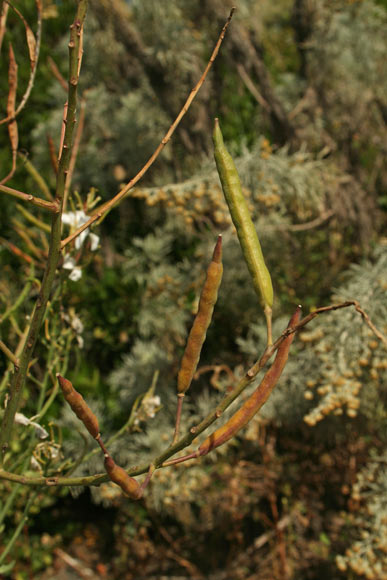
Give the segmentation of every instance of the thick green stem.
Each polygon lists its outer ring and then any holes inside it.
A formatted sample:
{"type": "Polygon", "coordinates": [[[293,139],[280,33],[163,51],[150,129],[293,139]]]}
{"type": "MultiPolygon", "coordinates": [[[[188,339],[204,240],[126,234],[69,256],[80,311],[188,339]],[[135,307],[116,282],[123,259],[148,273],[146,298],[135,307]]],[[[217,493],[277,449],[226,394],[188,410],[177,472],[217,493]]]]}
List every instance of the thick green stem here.
{"type": "Polygon", "coordinates": [[[47,303],[51,294],[61,250],[61,224],[63,200],[66,178],[68,171],[71,155],[75,118],[79,72],[78,62],[80,51],[81,32],[87,8],[88,0],[79,0],[78,7],[75,19],[70,28],[69,57],[68,105],[65,123],[65,130],[62,153],[59,164],[56,187],[55,202],[59,209],[58,213],[53,213],[51,226],[49,256],[40,291],[33,310],[28,336],[19,360],[19,367],[12,380],[9,395],[8,403],[4,413],[0,436],[0,457],[2,461],[8,449],[15,415],[19,406],[28,368],[45,314],[47,303]]]}

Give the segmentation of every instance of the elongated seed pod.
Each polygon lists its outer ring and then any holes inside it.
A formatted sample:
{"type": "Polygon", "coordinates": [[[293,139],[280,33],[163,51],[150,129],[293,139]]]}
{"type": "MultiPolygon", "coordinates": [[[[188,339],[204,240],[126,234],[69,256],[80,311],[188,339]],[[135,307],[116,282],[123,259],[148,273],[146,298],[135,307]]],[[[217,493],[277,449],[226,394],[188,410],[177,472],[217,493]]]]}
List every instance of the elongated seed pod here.
{"type": "Polygon", "coordinates": [[[211,321],[214,308],[217,299],[218,291],[221,282],[223,270],[222,261],[222,237],[219,236],[214,250],[212,259],[208,268],[205,282],[200,297],[198,311],[189,334],[185,350],[178,375],[178,394],[184,394],[190,385],[198,364],[202,347],[206,337],[207,330],[211,321]]]}
{"type": "Polygon", "coordinates": [[[81,420],[91,435],[95,438],[99,435],[99,427],[98,420],[85,401],[81,394],[77,392],[70,381],[58,374],[57,375],[58,381],[64,396],[64,397],[77,417],[81,420]]]}
{"type": "MultiPolygon", "coordinates": [[[[244,403],[236,413],[221,427],[208,437],[200,446],[197,453],[199,457],[207,454],[213,449],[223,444],[235,435],[247,424],[263,405],[268,398],[280,377],[287,361],[289,350],[294,338],[294,332],[286,337],[278,348],[274,362],[264,376],[260,384],[250,397],[244,403]]],[[[296,325],[299,320],[301,312],[301,308],[299,305],[289,322],[288,328],[296,325]]]]}
{"type": "Polygon", "coordinates": [[[135,500],[141,499],[142,494],[142,490],[140,484],[133,478],[128,475],[124,469],[115,463],[111,456],[107,455],[109,456],[105,456],[104,465],[107,473],[112,481],[121,487],[121,488],[126,495],[135,500]]]}
{"type": "Polygon", "coordinates": [[[256,293],[264,306],[272,307],[273,301],[273,288],[270,274],[265,263],[257,233],[251,218],[247,204],[243,194],[240,179],[232,157],[225,146],[219,124],[218,119],[215,119],[215,124],[213,133],[214,153],[217,168],[225,198],[228,205],[232,220],[235,226],[243,254],[251,276],[256,293]]]}

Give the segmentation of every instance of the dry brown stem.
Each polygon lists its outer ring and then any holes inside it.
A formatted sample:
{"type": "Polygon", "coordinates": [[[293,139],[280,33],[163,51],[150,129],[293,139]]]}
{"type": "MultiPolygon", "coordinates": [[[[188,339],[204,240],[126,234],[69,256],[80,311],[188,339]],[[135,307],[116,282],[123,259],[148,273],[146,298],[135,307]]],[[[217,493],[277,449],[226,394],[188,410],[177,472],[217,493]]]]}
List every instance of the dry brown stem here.
{"type": "Polygon", "coordinates": [[[220,34],[217,42],[206,67],[196,86],[192,89],[186,101],[175,120],[171,125],[159,145],[149,159],[135,177],[128,182],[113,198],[95,210],[93,215],[87,222],[62,241],[61,246],[62,249],[96,221],[108,212],[125,197],[129,190],[133,188],[135,184],[139,181],[152,165],[171,138],[180,122],[188,110],[190,106],[204,82],[211,67],[216,58],[228,27],[231,21],[235,8],[232,8],[229,16],[220,34]]]}
{"type": "MultiPolygon", "coordinates": [[[[1,120],[0,121],[0,125],[14,120],[24,108],[29,98],[33,87],[36,74],[40,50],[41,40],[42,17],[41,10],[41,3],[36,0],[37,14],[37,26],[36,39],[34,36],[29,26],[19,11],[7,0],[5,0],[4,5],[9,6],[15,11],[22,20],[25,27],[31,65],[30,77],[24,94],[16,110],[12,113],[7,110],[7,117],[1,120]]],[[[3,14],[0,21],[0,47],[2,38],[1,34],[5,34],[2,29],[3,21],[3,14]]],[[[4,29],[5,27],[5,19],[4,21],[4,29]]]]}

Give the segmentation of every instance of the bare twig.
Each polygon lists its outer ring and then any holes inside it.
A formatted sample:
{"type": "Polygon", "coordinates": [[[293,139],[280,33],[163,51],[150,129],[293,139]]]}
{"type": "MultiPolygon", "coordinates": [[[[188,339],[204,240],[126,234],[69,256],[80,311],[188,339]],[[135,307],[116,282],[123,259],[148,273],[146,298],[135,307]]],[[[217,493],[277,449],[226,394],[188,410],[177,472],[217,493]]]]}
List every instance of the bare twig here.
{"type": "Polygon", "coordinates": [[[180,426],[182,410],[183,402],[185,394],[183,393],[178,393],[177,396],[177,407],[176,414],[175,427],[174,434],[172,442],[172,445],[176,443],[178,439],[180,426]]]}
{"type": "Polygon", "coordinates": [[[95,222],[107,213],[125,197],[129,190],[133,188],[136,183],[141,179],[157,158],[168,142],[182,119],[188,110],[192,102],[203,84],[210,69],[216,58],[228,27],[231,21],[235,8],[232,8],[229,16],[221,32],[217,42],[206,67],[201,77],[196,85],[192,90],[181,110],[175,120],[169,128],[159,145],[149,159],[135,177],[128,182],[113,198],[95,210],[93,216],[84,224],[62,241],[61,246],[62,249],[95,222]]]}
{"type": "Polygon", "coordinates": [[[6,23],[9,6],[5,1],[3,1],[1,9],[0,18],[0,52],[1,50],[2,44],[4,36],[6,29],[6,23]]]}
{"type": "Polygon", "coordinates": [[[49,56],[47,60],[49,66],[53,75],[57,80],[62,88],[67,93],[68,84],[65,79],[60,72],[58,67],[54,60],[53,60],[51,56],[49,56]]]}
{"type": "Polygon", "coordinates": [[[359,312],[363,318],[363,319],[368,326],[378,339],[387,347],[387,337],[379,330],[375,326],[370,319],[369,315],[361,308],[359,303],[356,301],[354,301],[354,306],[357,312],[359,312]]]}
{"type": "Polygon", "coordinates": [[[1,243],[9,249],[12,253],[25,261],[29,264],[36,264],[35,260],[30,256],[21,250],[16,245],[11,242],[10,242],[5,239],[0,237],[0,243],[1,243]]]}
{"type": "Polygon", "coordinates": [[[69,59],[68,106],[62,156],[60,160],[56,184],[55,200],[59,208],[58,213],[52,212],[49,254],[40,290],[31,317],[27,339],[20,357],[20,363],[18,371],[14,375],[11,383],[9,401],[3,416],[0,432],[0,452],[2,461],[8,449],[11,437],[15,414],[18,409],[26,377],[40,328],[44,319],[47,305],[51,292],[60,255],[60,250],[63,198],[66,178],[71,156],[77,98],[78,78],[78,53],[82,28],[86,13],[88,0],[79,0],[75,19],[70,28],[69,59]]]}
{"type": "MultiPolygon", "coordinates": [[[[37,1],[36,3],[38,16],[37,19],[37,24],[36,39],[34,51],[34,57],[31,68],[29,80],[24,94],[18,106],[12,115],[8,112],[8,116],[0,121],[0,125],[7,122],[14,120],[24,108],[29,98],[33,87],[36,74],[40,50],[41,40],[42,19],[41,8],[41,3],[37,1]]],[[[20,13],[11,3],[6,0],[7,4],[11,6],[15,12],[19,14],[26,26],[25,20],[20,13]]],[[[26,28],[27,36],[28,39],[28,28],[26,28]]]]}
{"type": "Polygon", "coordinates": [[[17,122],[14,118],[18,78],[18,68],[11,42],[9,45],[9,58],[8,81],[9,89],[7,103],[7,113],[12,120],[8,123],[8,130],[11,148],[12,160],[12,165],[9,174],[0,181],[0,184],[5,183],[12,178],[16,170],[16,163],[18,144],[18,131],[17,122]]]}
{"type": "MultiPolygon", "coordinates": [[[[272,345],[264,353],[257,363],[250,368],[231,393],[225,396],[221,403],[196,426],[191,428],[189,432],[150,463],[126,470],[130,476],[134,476],[149,472],[152,467],[159,468],[166,467],[187,460],[190,456],[166,461],[171,457],[191,444],[194,439],[216,421],[231,404],[252,381],[288,335],[297,331],[305,326],[319,314],[352,306],[361,314],[367,324],[367,317],[371,325],[375,328],[369,317],[356,301],[347,301],[342,303],[335,304],[319,308],[305,317],[296,326],[287,328],[272,345]]],[[[0,478],[32,486],[71,486],[98,485],[109,480],[107,474],[96,474],[91,476],[75,477],[28,477],[16,474],[0,469],[0,478]]],[[[384,342],[385,337],[376,329],[378,337],[384,342]]]]}
{"type": "Polygon", "coordinates": [[[43,209],[45,209],[55,213],[58,212],[59,208],[56,202],[50,202],[29,194],[20,191],[1,184],[0,185],[0,191],[7,194],[18,198],[30,203],[43,209]]]}
{"type": "Polygon", "coordinates": [[[57,175],[58,171],[58,162],[57,155],[56,155],[54,142],[51,136],[47,134],[47,140],[49,151],[50,161],[55,175],[57,175]]]}
{"type": "Polygon", "coordinates": [[[85,111],[86,103],[85,98],[80,98],[80,112],[79,116],[77,129],[75,134],[72,152],[65,187],[63,205],[63,210],[65,213],[66,209],[68,196],[71,185],[72,179],[77,158],[79,150],[80,143],[82,138],[84,128],[85,116],[85,111]]]}
{"type": "Polygon", "coordinates": [[[74,558],[57,546],[54,550],[54,553],[69,566],[76,571],[81,578],[86,580],[92,578],[97,578],[95,572],[85,566],[85,563],[78,560],[74,558]]]}
{"type": "Polygon", "coordinates": [[[237,65],[237,70],[242,80],[247,88],[257,101],[266,111],[270,111],[270,108],[266,100],[265,100],[248,74],[244,66],[240,62],[237,65]]]}
{"type": "Polygon", "coordinates": [[[331,218],[334,214],[334,210],[327,210],[317,217],[311,221],[299,224],[292,224],[288,225],[280,226],[276,229],[285,229],[289,231],[295,232],[306,231],[318,227],[331,218]]]}

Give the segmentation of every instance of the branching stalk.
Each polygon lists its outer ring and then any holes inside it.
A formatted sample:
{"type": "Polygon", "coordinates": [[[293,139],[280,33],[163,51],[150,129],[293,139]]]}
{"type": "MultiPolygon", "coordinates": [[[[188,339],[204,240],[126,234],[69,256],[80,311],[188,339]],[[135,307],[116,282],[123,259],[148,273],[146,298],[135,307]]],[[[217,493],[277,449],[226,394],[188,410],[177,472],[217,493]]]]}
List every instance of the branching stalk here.
{"type": "Polygon", "coordinates": [[[204,82],[211,67],[216,58],[228,27],[231,21],[235,8],[232,8],[229,16],[220,34],[217,42],[206,67],[201,77],[196,85],[191,91],[186,101],[175,120],[169,128],[167,132],[157,148],[143,167],[134,178],[129,181],[113,198],[95,210],[93,216],[84,224],[62,241],[61,247],[63,248],[89,227],[95,222],[106,215],[111,209],[119,203],[143,176],[151,166],[169,141],[180,122],[186,113],[204,82]]]}
{"type": "Polygon", "coordinates": [[[59,207],[58,203],[54,202],[50,202],[29,194],[20,191],[1,184],[0,185],[0,191],[7,194],[20,199],[38,207],[57,213],[59,211],[59,207]]]}
{"type": "Polygon", "coordinates": [[[33,310],[29,331],[26,342],[20,357],[20,366],[13,378],[10,389],[8,403],[4,413],[0,436],[0,453],[2,462],[9,446],[15,414],[18,409],[27,372],[44,316],[53,285],[56,270],[60,255],[61,245],[61,222],[63,198],[66,180],[72,149],[72,141],[74,129],[77,98],[78,74],[78,55],[82,28],[87,8],[88,0],[79,0],[76,16],[74,21],[70,28],[69,61],[68,106],[64,139],[63,152],[59,164],[56,186],[55,202],[59,210],[52,215],[49,255],[40,291],[33,310]]]}
{"type": "MultiPolygon", "coordinates": [[[[267,347],[261,358],[251,367],[233,390],[225,396],[221,403],[196,426],[191,428],[182,438],[149,463],[131,468],[125,471],[131,476],[135,476],[147,473],[152,466],[157,469],[173,455],[189,446],[192,442],[196,438],[218,419],[222,414],[253,380],[285,339],[289,335],[296,332],[305,326],[318,315],[327,312],[353,306],[366,320],[368,316],[357,301],[347,301],[342,303],[335,304],[319,308],[305,317],[297,324],[284,330],[271,347],[267,347]]],[[[0,469],[0,478],[30,486],[84,486],[99,485],[109,480],[107,474],[96,474],[91,476],[73,477],[28,477],[0,469]]]]}

